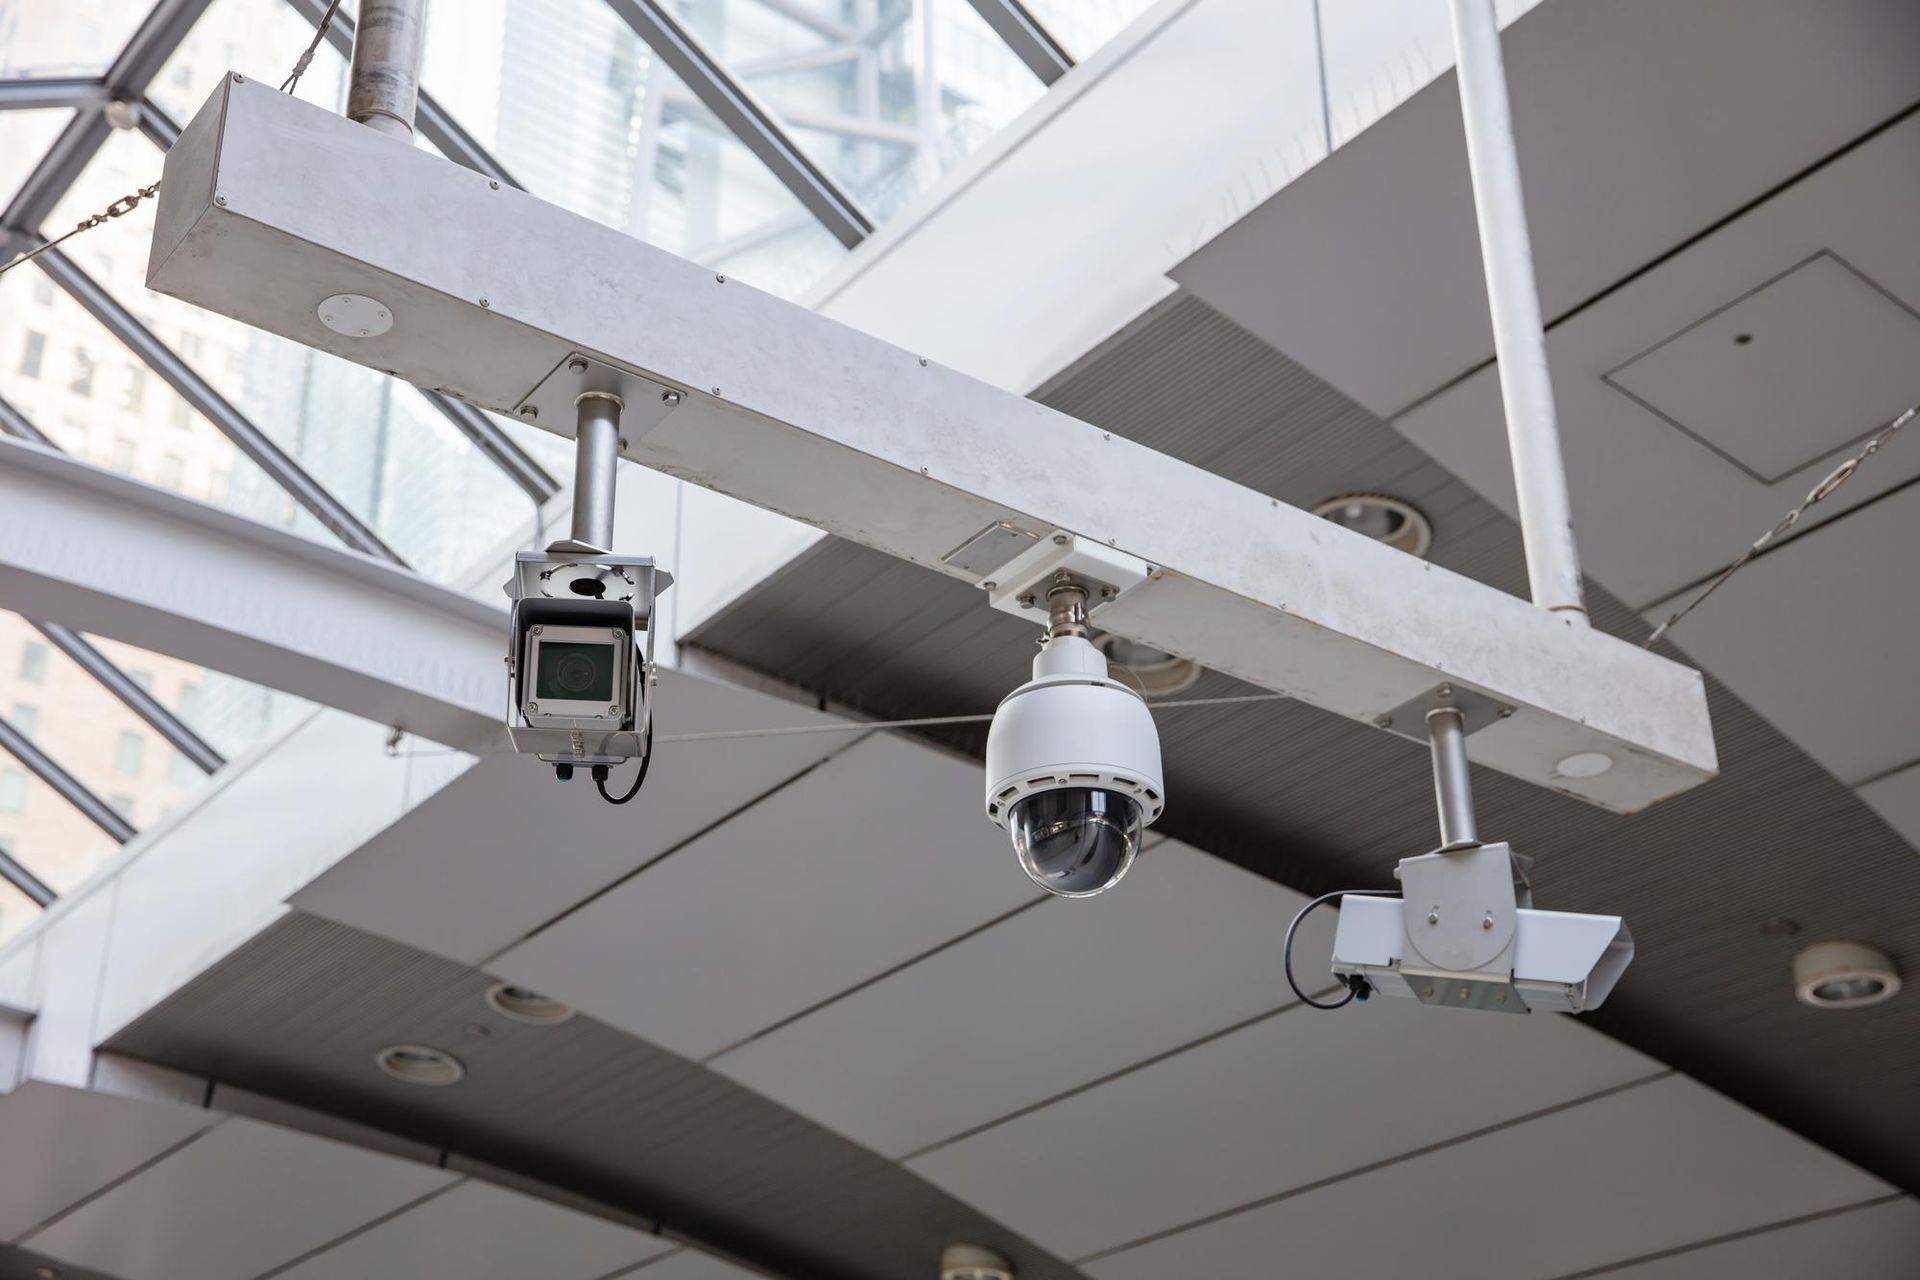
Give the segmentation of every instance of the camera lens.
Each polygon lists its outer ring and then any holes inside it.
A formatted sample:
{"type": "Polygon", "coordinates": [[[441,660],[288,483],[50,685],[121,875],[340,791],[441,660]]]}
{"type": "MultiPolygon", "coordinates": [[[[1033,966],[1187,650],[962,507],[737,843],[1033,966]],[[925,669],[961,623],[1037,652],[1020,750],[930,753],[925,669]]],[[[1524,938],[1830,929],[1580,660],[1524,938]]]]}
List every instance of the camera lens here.
{"type": "Polygon", "coordinates": [[[1130,797],[1099,788],[1067,788],[1028,795],[1015,804],[1007,817],[1013,843],[1024,870],[1038,885],[1057,895],[1075,897],[1090,896],[1112,886],[1126,873],[1137,851],[1143,827],[1140,805],[1130,797]]]}
{"type": "Polygon", "coordinates": [[[596,667],[592,660],[578,653],[564,656],[555,667],[555,682],[562,691],[579,696],[592,686],[596,677],[596,667]]]}
{"type": "Polygon", "coordinates": [[[611,702],[615,693],[614,662],[616,647],[610,644],[545,641],[539,647],[537,662],[536,696],[543,699],[570,701],[611,702]]]}

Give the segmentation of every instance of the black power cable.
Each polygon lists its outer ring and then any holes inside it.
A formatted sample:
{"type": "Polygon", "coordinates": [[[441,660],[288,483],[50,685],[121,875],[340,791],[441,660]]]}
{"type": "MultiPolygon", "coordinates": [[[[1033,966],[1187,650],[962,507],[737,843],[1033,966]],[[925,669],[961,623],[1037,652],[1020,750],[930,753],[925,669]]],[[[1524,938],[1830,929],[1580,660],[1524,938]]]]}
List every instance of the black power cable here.
{"type": "Polygon", "coordinates": [[[1371,989],[1365,978],[1357,975],[1343,977],[1348,989],[1344,998],[1331,1003],[1318,1002],[1301,989],[1294,977],[1291,964],[1291,955],[1296,931],[1301,922],[1313,909],[1326,902],[1349,895],[1389,897],[1401,896],[1396,892],[1389,890],[1338,890],[1320,896],[1307,903],[1296,915],[1287,929],[1283,946],[1283,967],[1286,979],[1298,999],[1309,1007],[1325,1010],[1340,1009],[1357,998],[1364,1000],[1371,989]]]}
{"type": "Polygon", "coordinates": [[[645,735],[646,748],[633,783],[625,793],[617,797],[607,790],[608,766],[599,765],[593,766],[592,773],[596,788],[603,799],[612,804],[621,805],[628,803],[639,793],[647,777],[652,757],[653,739],[653,723],[650,715],[645,735]]]}

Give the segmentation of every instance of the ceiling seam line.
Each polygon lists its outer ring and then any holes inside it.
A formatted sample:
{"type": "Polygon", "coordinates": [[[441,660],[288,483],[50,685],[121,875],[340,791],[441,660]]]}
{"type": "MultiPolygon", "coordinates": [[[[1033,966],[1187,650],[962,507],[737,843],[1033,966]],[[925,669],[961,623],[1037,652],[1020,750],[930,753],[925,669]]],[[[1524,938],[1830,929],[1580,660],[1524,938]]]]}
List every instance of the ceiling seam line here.
{"type": "Polygon", "coordinates": [[[259,1273],[252,1280],[269,1280],[396,1219],[435,1199],[445,1195],[472,1180],[469,1175],[458,1175],[449,1182],[410,1200],[284,1262],[259,1273]]]}
{"type": "Polygon", "coordinates": [[[853,739],[764,790],[636,867],[529,929],[518,937],[488,953],[474,966],[483,969],[509,951],[539,935],[731,821],[803,779],[873,735],[877,730],[857,734],[853,739]]]}
{"type": "Polygon", "coordinates": [[[19,1246],[29,1246],[34,1236],[41,1234],[184,1149],[226,1122],[227,1117],[221,1115],[100,1186],[86,1193],[14,1238],[19,1246]]]}
{"type": "Polygon", "coordinates": [[[1556,1114],[1590,1104],[1680,1074],[1671,1067],[1660,1071],[1430,1144],[1218,1212],[1071,1260],[1077,1267],[1297,1197],[1476,1140],[1556,1114]]]}
{"type": "MultiPolygon", "coordinates": [[[[968,1140],[981,1134],[1101,1087],[1285,1014],[1292,1010],[1307,1007],[1298,999],[1242,1019],[1170,1048],[1104,1073],[1094,1078],[897,1157],[897,1163],[905,1164],[939,1150],[968,1140]]],[[[1342,984],[1332,984],[1311,993],[1321,997],[1343,988],[1342,984]]]]}
{"type": "Polygon", "coordinates": [[[1874,1198],[1781,1220],[1592,1268],[1551,1278],[1554,1280],[1585,1280],[1622,1271],[1651,1262],[1663,1260],[1826,1219],[1845,1215],[1908,1198],[1905,1192],[1894,1191],[1874,1198]]]}
{"type": "MultiPolygon", "coordinates": [[[[1706,226],[1544,323],[1547,333],[1574,318],[1796,186],[1920,112],[1920,101],[1916,101],[1706,226]]],[[[1497,363],[1490,355],[1391,413],[1381,416],[1390,423],[1420,408],[1497,363]]]]}

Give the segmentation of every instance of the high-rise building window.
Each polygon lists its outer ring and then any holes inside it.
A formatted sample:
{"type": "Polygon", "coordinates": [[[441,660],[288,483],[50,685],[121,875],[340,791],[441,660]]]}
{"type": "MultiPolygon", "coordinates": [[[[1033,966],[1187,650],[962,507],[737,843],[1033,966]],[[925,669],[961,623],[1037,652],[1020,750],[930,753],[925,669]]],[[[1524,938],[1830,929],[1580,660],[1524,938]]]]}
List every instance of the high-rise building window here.
{"type": "Polygon", "coordinates": [[[7,717],[9,722],[20,734],[29,739],[34,738],[37,732],[38,710],[36,706],[25,703],[15,703],[7,717]]]}
{"type": "Polygon", "coordinates": [[[24,334],[20,357],[17,367],[18,373],[23,376],[37,379],[40,375],[44,361],[46,342],[46,334],[28,329],[24,334]]]}
{"type": "Polygon", "coordinates": [[[68,383],[68,390],[79,396],[88,397],[92,396],[96,365],[94,359],[84,347],[75,347],[73,352],[72,373],[68,383]]]}
{"type": "Polygon", "coordinates": [[[133,470],[136,448],[134,440],[122,437],[115,440],[109,464],[112,470],[123,473],[129,473],[133,470]]]}
{"type": "Polygon", "coordinates": [[[124,369],[125,379],[122,385],[119,400],[122,408],[137,412],[143,408],[147,381],[147,374],[145,369],[139,366],[129,366],[124,369]]]}
{"type": "Polygon", "coordinates": [[[28,640],[23,644],[18,670],[19,678],[26,683],[39,684],[44,682],[47,668],[49,651],[47,646],[37,641],[28,640]]]}
{"type": "Polygon", "coordinates": [[[200,709],[201,687],[194,683],[183,683],[179,688],[175,707],[176,713],[181,719],[190,721],[200,709]]]}
{"type": "Polygon", "coordinates": [[[0,812],[17,813],[23,811],[26,795],[26,774],[20,769],[7,767],[0,769],[0,812]]]}
{"type": "Polygon", "coordinates": [[[123,793],[115,793],[108,798],[108,805],[122,817],[131,822],[133,817],[134,799],[131,795],[123,793]]]}
{"type": "Polygon", "coordinates": [[[177,490],[182,484],[184,472],[184,459],[174,454],[165,454],[160,461],[157,474],[157,482],[163,487],[177,490]]]}
{"type": "Polygon", "coordinates": [[[135,668],[127,671],[129,679],[143,691],[151,693],[153,688],[154,680],[153,672],[141,669],[135,668]]]}
{"type": "Polygon", "coordinates": [[[123,731],[117,739],[114,764],[115,770],[122,775],[136,776],[140,773],[143,762],[146,742],[144,735],[130,731],[123,731]]]}
{"type": "Polygon", "coordinates": [[[200,334],[184,331],[180,335],[177,346],[178,354],[188,361],[195,361],[201,356],[203,349],[203,340],[200,334]]]}
{"type": "Polygon", "coordinates": [[[173,786],[183,789],[194,786],[202,776],[198,766],[185,754],[175,750],[171,755],[168,768],[169,781],[173,786]]]}
{"type": "Polygon", "coordinates": [[[170,418],[171,424],[175,429],[186,430],[190,428],[192,416],[192,408],[185,399],[175,395],[172,402],[170,418]]]}

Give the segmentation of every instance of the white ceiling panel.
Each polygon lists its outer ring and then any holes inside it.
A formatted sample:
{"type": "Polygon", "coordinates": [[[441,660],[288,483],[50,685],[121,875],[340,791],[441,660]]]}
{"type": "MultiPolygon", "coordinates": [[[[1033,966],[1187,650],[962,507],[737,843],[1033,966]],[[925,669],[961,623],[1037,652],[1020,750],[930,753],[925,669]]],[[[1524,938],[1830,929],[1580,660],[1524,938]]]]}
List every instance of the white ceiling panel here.
{"type": "Polygon", "coordinates": [[[210,1112],[30,1081],[0,1098],[0,1241],[15,1241],[53,1216],[220,1119],[210,1112]]]}
{"type": "Polygon", "coordinates": [[[675,1248],[661,1238],[482,1182],[468,1180],[281,1273],[289,1280],[364,1280],[369,1277],[444,1277],[462,1280],[520,1280],[537,1275],[544,1280],[593,1280],[675,1248]]]}
{"type": "Polygon", "coordinates": [[[148,1280],[245,1280],[290,1261],[449,1183],[455,1177],[446,1171],[245,1120],[231,1119],[21,1242],[25,1247],[93,1269],[148,1280]]]}
{"type": "Polygon", "coordinates": [[[1920,849],[1920,762],[1858,787],[1858,795],[1891,826],[1918,849],[1920,849]]]}
{"type": "MultiPolygon", "coordinates": [[[[1236,1214],[1082,1265],[1095,1280],[1162,1280],[1169,1276],[1204,1276],[1211,1280],[1269,1280],[1282,1260],[1287,1271],[1323,1280],[1435,1274],[1436,1259],[1446,1259],[1444,1274],[1487,1280],[1530,1280],[1573,1273],[1885,1195],[1887,1185],[1688,1079],[1662,1079],[1236,1214]]],[[[1403,1063],[1408,1074],[1421,1070],[1416,1057],[1403,1063]]]]}
{"type": "Polygon", "coordinates": [[[1381,998],[1332,1013],[1296,1008],[913,1160],[915,1171],[1061,1256],[1080,1257],[1547,1107],[1657,1074],[1661,1065],[1557,1015],[1469,1014],[1381,998]]]}
{"type": "MultiPolygon", "coordinates": [[[[560,784],[549,766],[512,754],[487,757],[297,893],[290,901],[300,909],[461,961],[478,965],[560,913],[846,744],[853,735],[812,734],[661,744],[644,793],[628,806],[603,803],[584,774],[560,784]]],[[[792,702],[667,669],[660,673],[655,730],[661,734],[834,723],[832,718],[792,702]]]]}
{"type": "Polygon", "coordinates": [[[1608,1273],[1609,1280],[1756,1280],[1759,1276],[1783,1280],[1910,1280],[1920,1269],[1920,1206],[1910,1197],[1860,1208],[1627,1267],[1608,1273]]]}
{"type": "MultiPolygon", "coordinates": [[[[1613,4],[1544,4],[1514,23],[1504,36],[1516,136],[1545,314],[1562,315],[1892,117],[1918,96],[1911,52],[1920,40],[1920,11],[1905,0],[1835,0],[1813,7],[1796,0],[1624,0],[1613,4]]],[[[1418,94],[1228,229],[1173,271],[1179,283],[1376,413],[1391,416],[1492,355],[1492,345],[1456,88],[1450,75],[1418,94]]],[[[1905,220],[1883,215],[1896,205],[1870,211],[1896,230],[1905,220]]],[[[1775,268],[1781,269],[1822,246],[1814,244],[1775,268]]],[[[1648,334],[1638,351],[1679,326],[1648,334]]]]}
{"type": "Polygon", "coordinates": [[[489,966],[502,976],[572,1002],[594,1016],[690,1058],[704,1058],[1039,896],[982,810],[978,765],[899,738],[876,734],[512,949],[489,966]]]}
{"type": "MultiPolygon", "coordinates": [[[[1717,317],[1692,332],[1706,334],[1688,368],[1661,370],[1659,392],[1698,421],[1723,391],[1717,383],[1724,360],[1756,356],[1774,363],[1799,386],[1792,403],[1808,413],[1797,425],[1776,421],[1763,442],[1735,440],[1765,463],[1791,457],[1801,468],[1771,484],[1604,380],[1608,373],[1822,253],[1836,255],[1908,308],[1920,305],[1920,258],[1912,253],[1908,224],[1886,211],[1920,204],[1920,117],[1892,127],[1553,328],[1548,340],[1576,527],[1585,568],[1612,592],[1640,608],[1663,600],[1717,570],[1778,521],[1840,459],[1842,446],[1869,428],[1895,382],[1905,387],[1906,404],[1920,397],[1911,363],[1898,357],[1902,338],[1868,328],[1874,315],[1912,319],[1884,297],[1879,307],[1808,303],[1852,318],[1853,326],[1810,349],[1789,332],[1801,319],[1775,329],[1719,330],[1717,317]],[[1859,369],[1846,355],[1855,348],[1870,354],[1878,389],[1863,399],[1859,369]],[[1750,347],[1732,343],[1740,331],[1756,334],[1750,347]]],[[[1398,418],[1395,426],[1504,511],[1515,511],[1496,370],[1488,366],[1398,418]]],[[[1902,440],[1860,471],[1835,497],[1809,514],[1809,526],[1920,476],[1920,453],[1902,440]]]]}
{"type": "MultiPolygon", "coordinates": [[[[1097,898],[1048,900],[715,1060],[714,1068],[881,1153],[898,1157],[1292,1001],[1281,974],[1281,943],[1286,925],[1305,898],[1205,853],[1170,841],[1145,852],[1121,886],[1097,898]]],[[[1301,931],[1298,972],[1324,989],[1334,913],[1323,909],[1301,931]]],[[[994,870],[1017,875],[1005,849],[995,852],[994,870]]]]}
{"type": "Polygon", "coordinates": [[[1920,759],[1920,681],[1914,669],[1914,637],[1920,634],[1920,574],[1910,550],[1920,546],[1920,484],[1848,513],[1752,562],[1675,630],[1676,641],[1742,699],[1844,782],[1856,784],[1920,759]]]}
{"type": "MultiPolygon", "coordinates": [[[[1120,886],[1095,898],[1050,899],[715,1060],[713,1068],[876,1151],[897,1157],[998,1118],[1293,1000],[1281,974],[1281,937],[1306,898],[1184,844],[1165,842],[1145,852],[1120,886]]],[[[1323,909],[1301,930],[1296,971],[1322,989],[1331,981],[1324,966],[1332,944],[1332,912],[1323,909]]],[[[999,859],[1012,872],[1012,853],[999,859]]]]}

